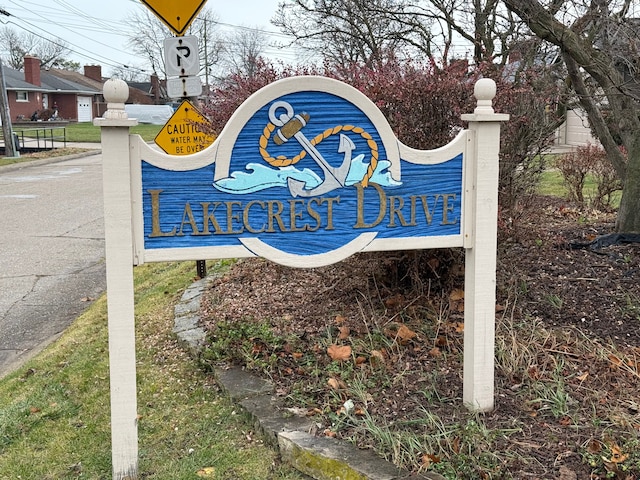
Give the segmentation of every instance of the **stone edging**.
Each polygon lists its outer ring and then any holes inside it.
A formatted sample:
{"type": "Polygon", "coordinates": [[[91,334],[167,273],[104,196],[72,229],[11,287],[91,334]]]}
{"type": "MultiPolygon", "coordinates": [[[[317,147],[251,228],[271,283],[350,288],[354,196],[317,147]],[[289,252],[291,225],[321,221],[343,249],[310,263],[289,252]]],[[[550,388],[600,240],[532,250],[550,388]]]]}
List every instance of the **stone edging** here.
{"type": "MultiPolygon", "coordinates": [[[[218,383],[234,402],[243,408],[257,431],[261,432],[268,444],[279,450],[282,459],[304,474],[318,480],[338,480],[342,479],[365,480],[446,480],[441,475],[430,472],[420,475],[413,475],[380,458],[370,450],[360,450],[350,443],[326,437],[318,437],[309,433],[315,426],[310,418],[298,416],[284,408],[275,395],[273,384],[249,373],[241,368],[232,367],[227,369],[215,369],[215,375],[218,383]]],[[[174,308],[174,332],[182,342],[186,344],[193,355],[197,357],[205,344],[206,332],[199,324],[199,313],[202,294],[208,287],[212,279],[208,277],[194,283],[186,289],[178,303],[174,308]]]]}

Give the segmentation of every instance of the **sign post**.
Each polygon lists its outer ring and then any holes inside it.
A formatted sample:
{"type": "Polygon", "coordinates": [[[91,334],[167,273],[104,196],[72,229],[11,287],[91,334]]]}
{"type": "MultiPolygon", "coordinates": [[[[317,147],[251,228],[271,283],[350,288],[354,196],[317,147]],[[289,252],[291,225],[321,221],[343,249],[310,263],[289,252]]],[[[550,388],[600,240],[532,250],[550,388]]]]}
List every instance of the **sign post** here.
{"type": "Polygon", "coordinates": [[[462,119],[469,122],[471,155],[475,161],[469,172],[473,179],[473,188],[471,192],[470,213],[472,220],[471,230],[474,241],[465,250],[465,305],[463,395],[463,402],[473,411],[489,411],[494,409],[495,333],[496,264],[499,165],[498,160],[501,122],[509,120],[509,115],[495,113],[492,107],[492,100],[496,93],[496,84],[484,78],[475,84],[474,93],[478,102],[473,114],[462,115],[462,119]]]}
{"type": "Polygon", "coordinates": [[[121,80],[112,79],[105,82],[103,95],[109,106],[102,118],[95,119],[94,124],[101,127],[103,162],[103,182],[108,318],[111,404],[112,463],[113,480],[137,480],[138,463],[137,404],[134,306],[133,290],[134,286],[132,265],[133,240],[131,228],[132,218],[131,170],[129,162],[129,127],[137,125],[137,121],[128,119],[124,106],[129,90],[127,84],[121,80]]]}

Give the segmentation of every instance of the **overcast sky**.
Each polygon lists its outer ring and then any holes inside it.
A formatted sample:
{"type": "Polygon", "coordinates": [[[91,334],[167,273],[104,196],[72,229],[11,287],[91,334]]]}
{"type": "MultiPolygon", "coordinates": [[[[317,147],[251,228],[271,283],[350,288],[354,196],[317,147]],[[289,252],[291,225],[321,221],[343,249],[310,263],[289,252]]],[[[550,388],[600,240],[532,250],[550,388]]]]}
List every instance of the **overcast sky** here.
{"type": "MultiPolygon", "coordinates": [[[[58,37],[65,41],[72,51],[69,58],[83,65],[100,63],[103,67],[103,74],[108,75],[113,68],[120,65],[145,66],[145,59],[134,55],[128,51],[128,36],[136,33],[134,26],[124,23],[125,19],[138,9],[148,8],[138,0],[0,0],[0,7],[12,16],[0,15],[0,21],[18,31],[27,31],[49,38],[58,37]]],[[[224,31],[230,32],[239,27],[255,27],[267,31],[278,32],[269,22],[276,12],[278,0],[207,0],[204,7],[216,13],[224,31]]],[[[280,58],[290,63],[295,63],[295,55],[292,50],[282,51],[269,47],[265,52],[272,58],[280,58]]],[[[273,42],[284,38],[275,36],[273,42]]],[[[167,28],[167,37],[171,33],[167,28]]]]}

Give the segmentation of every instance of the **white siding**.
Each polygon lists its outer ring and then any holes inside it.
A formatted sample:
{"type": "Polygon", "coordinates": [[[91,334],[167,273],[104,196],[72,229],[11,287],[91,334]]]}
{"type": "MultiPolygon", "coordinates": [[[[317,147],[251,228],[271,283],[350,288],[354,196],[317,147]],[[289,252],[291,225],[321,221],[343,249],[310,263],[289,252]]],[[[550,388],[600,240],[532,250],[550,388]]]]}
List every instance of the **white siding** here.
{"type": "Polygon", "coordinates": [[[596,145],[600,142],[592,136],[589,125],[586,113],[581,110],[567,110],[566,127],[566,137],[565,142],[567,145],[578,146],[584,146],[590,143],[596,145]]]}

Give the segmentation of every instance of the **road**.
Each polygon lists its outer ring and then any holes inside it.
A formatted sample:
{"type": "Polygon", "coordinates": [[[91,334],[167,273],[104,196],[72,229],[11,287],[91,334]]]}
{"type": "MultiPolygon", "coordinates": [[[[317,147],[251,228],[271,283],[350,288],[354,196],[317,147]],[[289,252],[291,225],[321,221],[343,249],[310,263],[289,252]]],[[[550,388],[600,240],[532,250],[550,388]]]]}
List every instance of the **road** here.
{"type": "Polygon", "coordinates": [[[91,302],[105,290],[104,240],[101,154],[41,165],[27,165],[19,169],[0,166],[0,378],[16,368],[58,337],[91,302]]]}

